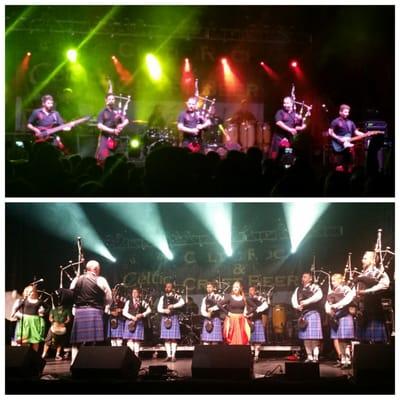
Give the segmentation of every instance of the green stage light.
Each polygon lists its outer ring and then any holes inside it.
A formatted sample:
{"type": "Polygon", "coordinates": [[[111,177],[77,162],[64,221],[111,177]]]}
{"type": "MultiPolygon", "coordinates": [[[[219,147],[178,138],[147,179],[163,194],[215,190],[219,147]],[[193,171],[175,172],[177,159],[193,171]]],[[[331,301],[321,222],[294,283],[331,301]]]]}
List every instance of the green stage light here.
{"type": "Polygon", "coordinates": [[[173,258],[161,220],[161,219],[157,205],[153,203],[137,203],[133,204],[119,203],[112,203],[110,204],[103,204],[103,207],[129,229],[134,231],[145,240],[161,251],[168,260],[172,260],[173,258]]]}
{"type": "Polygon", "coordinates": [[[141,143],[139,139],[137,138],[132,138],[130,141],[130,147],[134,149],[138,149],[140,147],[141,143]]]}
{"type": "Polygon", "coordinates": [[[71,63],[75,63],[77,60],[77,55],[78,55],[76,50],[74,49],[69,49],[67,52],[67,57],[68,61],[73,62],[71,63]]]}
{"type": "Polygon", "coordinates": [[[186,205],[199,219],[203,224],[213,235],[222,247],[227,257],[231,257],[233,255],[233,251],[231,242],[232,230],[232,203],[190,203],[186,205]]]}
{"type": "Polygon", "coordinates": [[[146,57],[146,63],[147,67],[150,77],[153,81],[159,81],[161,78],[162,73],[161,66],[158,60],[155,56],[151,54],[147,54],[146,57]]]}
{"type": "Polygon", "coordinates": [[[330,206],[326,203],[318,203],[307,200],[294,203],[284,203],[283,207],[287,226],[289,233],[291,244],[291,252],[294,253],[297,251],[298,247],[304,238],[327,208],[330,206]]]}

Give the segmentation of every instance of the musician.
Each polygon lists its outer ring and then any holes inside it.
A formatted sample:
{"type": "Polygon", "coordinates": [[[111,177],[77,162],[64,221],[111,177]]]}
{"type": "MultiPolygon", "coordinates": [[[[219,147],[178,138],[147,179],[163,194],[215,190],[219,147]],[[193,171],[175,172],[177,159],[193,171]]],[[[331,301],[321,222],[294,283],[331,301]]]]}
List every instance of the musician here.
{"type": "Polygon", "coordinates": [[[382,294],[390,287],[390,280],[388,274],[375,265],[375,252],[371,251],[366,251],[362,259],[363,272],[356,278],[357,286],[357,295],[359,302],[359,307],[362,314],[361,322],[359,326],[361,340],[369,343],[382,342],[386,342],[388,337],[385,327],[384,318],[381,302],[382,294]]]}
{"type": "MultiPolygon", "coordinates": [[[[32,131],[37,141],[47,141],[43,136],[42,130],[43,131],[50,128],[65,124],[61,116],[58,111],[54,110],[54,100],[52,96],[46,93],[41,99],[42,107],[34,110],[30,116],[28,120],[27,128],[32,131]]],[[[59,149],[59,150],[64,151],[65,147],[58,135],[49,137],[49,141],[51,140],[52,145],[59,149]]],[[[67,131],[71,130],[71,126],[67,126],[62,130],[67,131]]]]}
{"type": "Polygon", "coordinates": [[[201,305],[201,314],[204,318],[203,326],[201,336],[202,344],[207,345],[211,344],[214,345],[223,342],[222,328],[222,324],[220,314],[220,309],[217,302],[222,300],[222,297],[215,292],[215,288],[213,282],[208,282],[206,287],[207,295],[203,299],[201,305]]]}
{"type": "Polygon", "coordinates": [[[343,275],[339,274],[335,274],[331,276],[332,288],[332,292],[328,294],[325,306],[325,311],[330,317],[331,327],[330,336],[333,341],[335,349],[338,355],[338,365],[343,369],[348,369],[351,365],[351,341],[355,336],[354,321],[353,316],[349,310],[349,306],[352,302],[355,296],[355,291],[345,284],[343,275]]]}
{"type": "Polygon", "coordinates": [[[39,351],[40,343],[44,341],[45,327],[45,322],[43,317],[45,312],[43,304],[39,297],[36,285],[28,285],[23,292],[23,298],[17,299],[13,306],[12,315],[18,319],[15,330],[15,342],[19,345],[24,346],[28,345],[35,351],[39,351]]]}
{"type": "Polygon", "coordinates": [[[318,362],[319,354],[320,341],[323,337],[322,330],[320,312],[319,314],[320,300],[322,299],[323,295],[321,288],[313,282],[312,274],[307,272],[302,274],[301,286],[296,288],[292,296],[291,300],[293,308],[301,312],[301,316],[299,320],[299,339],[303,340],[305,349],[307,354],[307,358],[305,362],[318,362]]]}
{"type": "Polygon", "coordinates": [[[165,291],[164,295],[160,297],[158,304],[157,311],[162,314],[161,323],[161,331],[160,338],[165,340],[165,347],[167,355],[165,361],[170,361],[175,362],[176,360],[175,356],[177,347],[177,340],[181,338],[181,334],[180,329],[178,315],[176,314],[176,310],[184,306],[184,300],[179,294],[175,292],[173,283],[169,282],[165,286],[165,291]]]}
{"type": "Polygon", "coordinates": [[[148,128],[165,128],[166,126],[166,121],[162,113],[161,105],[160,104],[156,104],[153,109],[152,114],[149,116],[148,121],[148,128]]]}
{"type": "Polygon", "coordinates": [[[126,300],[126,299],[117,292],[117,287],[112,290],[112,294],[113,300],[109,310],[110,314],[108,325],[108,333],[111,340],[111,346],[122,346],[123,341],[123,337],[125,325],[125,318],[122,313],[126,300]]]}
{"type": "Polygon", "coordinates": [[[240,104],[240,108],[233,114],[229,121],[232,123],[235,123],[239,125],[243,123],[250,123],[255,124],[256,122],[256,118],[254,114],[250,111],[248,105],[248,101],[247,99],[243,99],[240,104]]]}
{"type": "Polygon", "coordinates": [[[184,308],[184,312],[189,314],[198,315],[199,312],[199,308],[197,304],[195,303],[193,298],[189,296],[188,298],[187,296],[187,303],[186,303],[184,308]]]}
{"type": "Polygon", "coordinates": [[[118,136],[129,122],[128,118],[121,113],[123,112],[115,110],[115,102],[116,100],[114,94],[108,93],[105,98],[106,106],[98,115],[97,124],[97,128],[101,131],[98,140],[98,146],[96,152],[96,158],[99,165],[103,165],[106,158],[113,154],[117,148],[118,144],[117,140],[118,136]]]}
{"type": "Polygon", "coordinates": [[[332,138],[332,147],[334,155],[336,171],[345,172],[351,172],[353,167],[354,160],[353,159],[353,153],[352,149],[353,145],[347,146],[346,138],[348,139],[354,136],[364,136],[363,132],[359,131],[353,121],[349,119],[350,110],[350,106],[346,104],[342,104],[339,108],[339,117],[333,120],[328,131],[328,135],[332,138]]]}
{"type": "Polygon", "coordinates": [[[294,109],[294,100],[288,96],[283,98],[283,108],[278,110],[275,115],[275,131],[272,138],[271,147],[271,158],[276,159],[281,158],[286,148],[292,147],[294,139],[298,133],[305,130],[307,126],[304,122],[303,118],[296,113],[294,109]]]}
{"type": "Polygon", "coordinates": [[[246,317],[247,312],[246,307],[246,300],[241,282],[237,281],[233,283],[233,284],[231,293],[224,296],[223,300],[218,303],[220,307],[227,312],[227,316],[224,321],[223,333],[225,341],[230,345],[245,345],[249,344],[251,333],[249,324],[246,317]]]}
{"type": "Polygon", "coordinates": [[[149,304],[145,300],[141,298],[141,290],[138,288],[134,288],[131,294],[131,298],[126,301],[123,311],[123,315],[127,320],[124,330],[123,337],[127,342],[127,346],[134,352],[137,357],[139,357],[140,345],[144,338],[144,326],[143,319],[151,314],[151,309],[149,304]]]}
{"type": "Polygon", "coordinates": [[[51,310],[49,314],[49,319],[51,326],[48,331],[45,341],[44,348],[42,354],[42,358],[46,358],[49,349],[52,346],[56,347],[56,353],[55,360],[58,361],[62,360],[61,352],[63,348],[67,343],[67,330],[66,325],[71,321],[70,309],[64,308],[61,304],[51,310]]]}
{"type": "Polygon", "coordinates": [[[256,294],[256,288],[252,285],[249,289],[249,294],[247,300],[247,316],[251,321],[253,325],[250,340],[254,350],[254,361],[258,362],[261,344],[266,342],[265,329],[262,320],[262,313],[266,311],[269,305],[267,299],[261,296],[256,294]]]}
{"type": "Polygon", "coordinates": [[[197,108],[197,97],[190,97],[186,103],[186,111],[181,112],[178,118],[178,130],[183,133],[183,139],[182,146],[189,149],[192,152],[199,152],[202,147],[202,139],[201,135],[203,130],[211,125],[211,121],[207,118],[203,116],[197,108]]]}
{"type": "Polygon", "coordinates": [[[91,259],[86,265],[86,269],[85,273],[76,278],[71,282],[70,289],[74,290],[74,298],[75,316],[72,328],[71,337],[70,341],[72,345],[72,356],[71,363],[73,363],[78,352],[80,345],[88,343],[101,343],[105,341],[103,318],[104,313],[112,303],[112,292],[106,279],[100,275],[101,269],[99,262],[91,259]]]}

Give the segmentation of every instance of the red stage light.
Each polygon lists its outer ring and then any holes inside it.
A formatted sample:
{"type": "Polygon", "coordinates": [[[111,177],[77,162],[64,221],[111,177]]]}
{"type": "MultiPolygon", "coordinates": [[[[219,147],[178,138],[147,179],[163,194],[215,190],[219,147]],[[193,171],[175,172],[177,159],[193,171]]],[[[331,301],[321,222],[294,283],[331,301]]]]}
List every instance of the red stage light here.
{"type": "Polygon", "coordinates": [[[226,58],[222,58],[221,61],[222,64],[227,65],[228,63],[226,58]]]}
{"type": "Polygon", "coordinates": [[[291,62],[291,67],[296,68],[298,67],[298,62],[294,60],[294,61],[291,62]]]}
{"type": "Polygon", "coordinates": [[[264,64],[263,60],[262,62],[261,60],[260,65],[263,66],[264,64]]]}

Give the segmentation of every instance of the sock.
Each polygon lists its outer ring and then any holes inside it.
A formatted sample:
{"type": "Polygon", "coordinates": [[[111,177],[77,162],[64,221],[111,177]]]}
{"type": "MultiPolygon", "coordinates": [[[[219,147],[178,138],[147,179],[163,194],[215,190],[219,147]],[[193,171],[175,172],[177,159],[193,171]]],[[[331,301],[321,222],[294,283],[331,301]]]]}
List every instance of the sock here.
{"type": "Polygon", "coordinates": [[[79,349],[77,346],[72,346],[71,359],[71,363],[72,365],[78,353],[79,349]]]}
{"type": "Polygon", "coordinates": [[[177,343],[175,342],[174,341],[171,345],[172,349],[172,357],[175,357],[175,355],[177,347],[177,343]]]}
{"type": "Polygon", "coordinates": [[[260,346],[255,346],[254,349],[254,355],[257,359],[258,358],[260,351],[260,346]]]}
{"type": "Polygon", "coordinates": [[[123,342],[123,339],[116,339],[116,346],[117,346],[121,347],[123,342]]]}
{"type": "Polygon", "coordinates": [[[116,345],[117,347],[116,340],[115,339],[111,339],[111,346],[115,347],[116,345]]]}
{"type": "Polygon", "coordinates": [[[165,342],[165,348],[167,355],[167,357],[171,357],[171,342],[165,342]]]}
{"type": "Polygon", "coordinates": [[[127,342],[127,346],[133,351],[134,351],[134,344],[132,340],[130,340],[127,342]]]}
{"type": "Polygon", "coordinates": [[[316,361],[318,361],[319,355],[319,347],[317,346],[313,348],[313,359],[316,361]]]}
{"type": "Polygon", "coordinates": [[[133,343],[134,351],[135,355],[138,356],[139,356],[140,348],[140,344],[139,342],[135,342],[133,343]]]}
{"type": "Polygon", "coordinates": [[[351,364],[351,346],[349,345],[347,345],[345,350],[346,362],[347,364],[351,364]]]}
{"type": "Polygon", "coordinates": [[[304,340],[304,344],[308,359],[311,360],[313,359],[312,352],[312,344],[310,340],[304,340]]]}

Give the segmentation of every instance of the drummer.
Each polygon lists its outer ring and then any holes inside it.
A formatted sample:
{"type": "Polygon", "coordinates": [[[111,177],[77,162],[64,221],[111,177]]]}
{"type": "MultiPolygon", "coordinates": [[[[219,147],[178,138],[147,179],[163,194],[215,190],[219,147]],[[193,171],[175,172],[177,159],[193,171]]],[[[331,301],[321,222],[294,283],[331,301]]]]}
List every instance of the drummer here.
{"type": "Polygon", "coordinates": [[[248,100],[247,99],[243,99],[240,104],[240,108],[234,113],[230,119],[228,119],[230,123],[234,123],[239,125],[243,123],[247,123],[254,124],[256,123],[256,118],[253,113],[249,110],[248,104],[248,100]]]}
{"type": "Polygon", "coordinates": [[[161,129],[166,127],[166,121],[163,115],[161,106],[160,104],[156,104],[153,109],[152,114],[149,116],[148,121],[148,128],[161,128],[161,129]]]}

